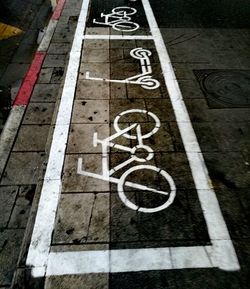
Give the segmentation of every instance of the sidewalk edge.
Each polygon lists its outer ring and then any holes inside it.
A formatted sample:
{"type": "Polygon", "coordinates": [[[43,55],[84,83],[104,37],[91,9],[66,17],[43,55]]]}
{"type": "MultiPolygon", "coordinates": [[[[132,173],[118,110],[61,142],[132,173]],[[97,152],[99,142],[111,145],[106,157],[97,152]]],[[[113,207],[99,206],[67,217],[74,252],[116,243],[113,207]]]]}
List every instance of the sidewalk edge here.
{"type": "Polygon", "coordinates": [[[0,136],[0,181],[7,163],[18,132],[20,126],[27,106],[29,103],[32,93],[37,81],[42,65],[47,54],[48,49],[53,35],[65,4],[65,0],[59,0],[55,9],[50,19],[49,24],[42,41],[37,50],[29,68],[22,82],[21,86],[13,103],[13,105],[8,118],[5,124],[1,135],[0,136]]]}

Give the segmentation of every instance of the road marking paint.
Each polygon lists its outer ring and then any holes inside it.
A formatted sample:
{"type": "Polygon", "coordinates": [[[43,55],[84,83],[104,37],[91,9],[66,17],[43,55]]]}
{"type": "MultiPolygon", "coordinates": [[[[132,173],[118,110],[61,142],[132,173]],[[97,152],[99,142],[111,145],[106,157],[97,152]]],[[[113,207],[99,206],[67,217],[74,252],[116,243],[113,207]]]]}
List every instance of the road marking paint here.
{"type": "Polygon", "coordinates": [[[149,35],[94,35],[88,34],[90,35],[84,35],[83,34],[82,39],[87,40],[122,40],[153,40],[153,36],[149,35]]]}
{"type": "MultiPolygon", "coordinates": [[[[148,0],[142,0],[143,5],[154,40],[159,57],[163,73],[187,155],[201,205],[203,211],[212,245],[208,246],[175,247],[119,250],[49,253],[51,238],[54,226],[56,210],[57,209],[61,186],[61,175],[69,125],[69,118],[71,114],[72,106],[66,110],[66,100],[59,109],[61,114],[56,125],[54,136],[58,136],[56,141],[54,137],[50,154],[50,157],[45,176],[46,176],[39,205],[35,226],[26,264],[33,266],[32,272],[35,277],[44,276],[47,267],[46,275],[82,274],[100,272],[118,272],[173,269],[190,268],[203,268],[218,267],[224,270],[240,270],[236,254],[214,192],[211,186],[211,181],[208,175],[207,169],[188,115],[186,107],[183,101],[181,92],[163,40],[152,10],[148,0]],[[64,122],[62,114],[63,109],[66,114],[66,125],[64,122]],[[58,152],[57,140],[63,147],[58,152]],[[53,188],[47,184],[53,184],[53,188]],[[56,158],[51,155],[55,154],[56,158]]],[[[77,27],[68,69],[63,92],[63,99],[74,97],[76,78],[75,74],[78,69],[80,58],[82,33],[85,28],[89,0],[85,0],[83,4],[77,27]],[[75,56],[75,60],[71,63],[75,56]]],[[[78,160],[78,171],[82,169],[78,160]]],[[[92,172],[87,175],[93,176],[92,172]]]]}
{"type": "MultiPolygon", "coordinates": [[[[32,266],[34,276],[43,276],[46,269],[48,260],[52,233],[54,226],[55,216],[61,191],[61,176],[69,128],[73,102],[81,54],[81,42],[73,42],[72,50],[73,52],[70,56],[69,63],[66,75],[65,82],[59,107],[58,118],[56,123],[46,171],[40,199],[34,228],[26,262],[27,264],[32,266]],[[80,45],[80,47],[75,46],[80,45]]],[[[75,34],[75,38],[80,38],[85,29],[87,13],[88,12],[89,0],[84,0],[82,4],[81,10],[75,34]]]]}
{"type": "Polygon", "coordinates": [[[13,106],[22,105],[27,105],[29,101],[31,96],[36,82],[44,60],[46,56],[46,52],[37,52],[25,77],[22,84],[20,89],[14,101],[13,106]]]}
{"type": "Polygon", "coordinates": [[[54,221],[56,214],[57,204],[58,204],[61,191],[61,180],[44,179],[43,185],[39,202],[39,207],[37,213],[31,241],[26,262],[27,265],[31,265],[34,276],[38,276],[37,273],[42,274],[40,276],[44,276],[49,256],[49,251],[51,239],[51,233],[54,228],[54,221]]]}
{"type": "MultiPolygon", "coordinates": [[[[120,113],[120,114],[115,117],[114,122],[114,127],[118,134],[122,131],[121,130],[119,126],[119,121],[122,116],[135,113],[141,113],[150,116],[154,121],[155,122],[154,127],[152,130],[144,135],[141,136],[142,139],[146,139],[149,138],[158,131],[161,125],[159,118],[153,113],[146,110],[138,109],[130,109],[120,113]]],[[[125,133],[123,136],[129,139],[137,140],[137,136],[125,133]]],[[[109,139],[112,140],[113,138],[109,139]]]]}
{"type": "Polygon", "coordinates": [[[152,270],[165,270],[187,268],[211,268],[213,266],[207,257],[206,248],[213,248],[210,246],[203,247],[197,246],[191,247],[180,247],[158,248],[111,250],[72,252],[51,252],[49,258],[48,266],[46,276],[57,275],[80,274],[103,273],[134,272],[152,270]],[[150,260],[150,269],[148,264],[150,260]]]}
{"type": "MultiPolygon", "coordinates": [[[[227,267],[231,259],[226,258],[220,259],[222,256],[217,252],[218,248],[220,253],[221,247],[227,250],[225,257],[229,256],[235,252],[231,251],[232,247],[232,243],[228,240],[218,241],[212,246],[173,247],[159,248],[133,249],[102,250],[98,251],[64,252],[51,252],[49,258],[46,276],[55,276],[98,273],[108,273],[131,272],[154,270],[168,270],[188,268],[192,269],[199,268],[227,267]],[[211,256],[216,256],[213,258],[208,258],[208,254],[211,256]]],[[[235,270],[235,266],[233,264],[230,270],[235,270]]]]}
{"type": "Polygon", "coordinates": [[[137,13],[137,11],[135,8],[124,6],[120,7],[117,7],[113,8],[111,13],[107,14],[101,13],[101,17],[104,17],[104,22],[97,21],[95,18],[92,23],[97,24],[104,25],[112,27],[113,29],[118,31],[129,32],[136,31],[140,26],[136,23],[131,21],[131,19],[130,15],[133,15],[137,13]]]}
{"type": "Polygon", "coordinates": [[[216,240],[223,238],[226,244],[225,248],[220,246],[216,253],[211,255],[211,258],[228,260],[228,262],[217,263],[218,267],[225,270],[238,270],[240,269],[237,257],[231,240],[223,217],[214,191],[211,187],[211,183],[202,153],[200,151],[199,145],[188,114],[172,65],[165,45],[159,28],[148,0],[142,0],[143,5],[152,35],[154,39],[165,81],[174,111],[178,126],[185,149],[199,198],[204,215],[212,245],[216,244],[216,240]],[[227,255],[228,251],[230,247],[230,256],[227,255]],[[185,121],[185,125],[179,124],[185,121]],[[194,147],[197,152],[193,152],[194,147]],[[202,185],[202,190],[199,189],[202,185]]]}

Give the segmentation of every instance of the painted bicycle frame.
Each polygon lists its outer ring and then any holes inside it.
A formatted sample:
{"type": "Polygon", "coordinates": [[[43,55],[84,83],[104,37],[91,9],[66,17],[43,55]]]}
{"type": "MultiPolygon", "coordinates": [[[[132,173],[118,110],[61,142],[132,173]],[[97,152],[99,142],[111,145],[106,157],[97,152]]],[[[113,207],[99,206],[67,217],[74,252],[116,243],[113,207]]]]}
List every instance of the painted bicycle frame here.
{"type": "Polygon", "coordinates": [[[91,80],[99,81],[103,81],[117,83],[121,83],[136,84],[141,85],[142,88],[151,90],[154,89],[158,88],[160,85],[159,81],[153,78],[151,74],[152,74],[152,69],[149,57],[152,54],[150,50],[144,49],[140,47],[141,48],[135,48],[130,51],[130,55],[134,58],[139,60],[140,62],[141,70],[142,72],[134,76],[127,78],[123,80],[118,80],[103,78],[95,77],[91,77],[89,71],[86,72],[86,79],[91,80]]]}
{"type": "Polygon", "coordinates": [[[114,126],[116,133],[102,140],[98,139],[98,134],[95,132],[93,136],[93,146],[96,147],[99,143],[102,147],[102,174],[97,174],[83,170],[83,162],[82,158],[78,158],[77,173],[82,175],[99,179],[113,183],[116,183],[118,187],[118,194],[122,202],[131,209],[146,213],[153,213],[167,208],[174,200],[176,192],[176,188],[173,179],[166,171],[151,165],[136,165],[128,169],[119,179],[112,176],[114,173],[133,162],[145,163],[147,161],[151,160],[154,156],[153,150],[148,146],[143,144],[143,139],[149,138],[159,130],[160,126],[160,121],[156,115],[145,110],[137,109],[131,109],[123,112],[116,117],[114,121],[114,126]],[[167,201],[162,205],[157,207],[151,208],[139,207],[127,199],[123,189],[123,185],[134,188],[138,190],[147,191],[168,196],[167,201]],[[167,180],[170,188],[170,192],[154,189],[134,182],[126,181],[126,177],[131,173],[138,170],[145,170],[145,169],[154,171],[158,173],[167,180]],[[142,136],[141,125],[136,122],[124,129],[120,129],[118,123],[120,117],[129,113],[143,113],[148,115],[153,118],[156,124],[152,131],[142,136]],[[118,149],[130,153],[130,158],[111,169],[109,167],[109,155],[108,153],[109,147],[118,149]],[[121,136],[128,138],[137,139],[139,144],[131,148],[123,145],[117,144],[112,141],[121,136]],[[143,149],[149,154],[144,158],[136,156],[137,149],[143,149]],[[127,133],[135,128],[136,131],[136,136],[130,135],[127,133]]]}
{"type": "Polygon", "coordinates": [[[97,21],[96,19],[93,19],[93,23],[103,25],[110,26],[114,29],[118,31],[131,32],[136,30],[140,27],[139,26],[138,24],[131,21],[131,17],[128,15],[133,15],[138,11],[134,8],[124,6],[122,7],[117,7],[112,9],[112,12],[107,14],[101,13],[101,17],[104,18],[104,22],[97,21]]]}

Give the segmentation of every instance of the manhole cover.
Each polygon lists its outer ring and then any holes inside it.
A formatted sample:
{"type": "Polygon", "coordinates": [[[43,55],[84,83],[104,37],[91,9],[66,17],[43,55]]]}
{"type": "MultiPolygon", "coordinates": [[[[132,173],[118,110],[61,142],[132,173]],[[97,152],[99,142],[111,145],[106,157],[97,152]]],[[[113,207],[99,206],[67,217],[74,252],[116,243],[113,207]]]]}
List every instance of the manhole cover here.
{"type": "Polygon", "coordinates": [[[209,108],[233,108],[250,107],[250,70],[193,70],[199,82],[201,88],[207,100],[209,108]]]}

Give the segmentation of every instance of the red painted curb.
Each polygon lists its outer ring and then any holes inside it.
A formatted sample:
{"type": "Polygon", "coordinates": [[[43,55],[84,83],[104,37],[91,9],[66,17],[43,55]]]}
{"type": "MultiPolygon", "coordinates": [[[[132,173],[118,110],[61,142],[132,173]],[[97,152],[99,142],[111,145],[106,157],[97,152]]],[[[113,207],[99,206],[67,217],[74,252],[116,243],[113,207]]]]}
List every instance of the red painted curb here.
{"type": "Polygon", "coordinates": [[[58,20],[60,17],[66,0],[59,0],[53,14],[51,18],[53,20],[58,20]]]}
{"type": "Polygon", "coordinates": [[[36,52],[35,56],[29,69],[26,75],[15,99],[13,103],[13,106],[23,105],[27,105],[29,102],[34,87],[37,80],[44,60],[46,56],[46,52],[36,52]]]}
{"type": "MultiPolygon", "coordinates": [[[[46,56],[47,51],[41,52],[37,51],[29,69],[24,79],[16,97],[14,101],[13,102],[13,106],[25,106],[28,104],[31,97],[32,93],[40,72],[43,63],[46,56]]],[[[51,20],[58,20],[60,17],[65,4],[66,0],[59,0],[53,14],[51,18],[51,20]]]]}

